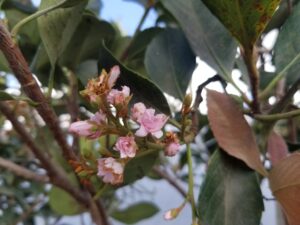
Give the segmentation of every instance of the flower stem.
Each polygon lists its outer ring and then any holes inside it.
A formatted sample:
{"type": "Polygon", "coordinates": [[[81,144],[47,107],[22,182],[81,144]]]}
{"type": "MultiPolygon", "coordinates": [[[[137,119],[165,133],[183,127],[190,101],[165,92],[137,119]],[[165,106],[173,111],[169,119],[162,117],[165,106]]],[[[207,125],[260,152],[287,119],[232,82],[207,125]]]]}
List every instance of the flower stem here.
{"type": "Polygon", "coordinates": [[[192,215],[193,223],[197,220],[196,215],[196,211],[197,213],[196,207],[194,195],[194,184],[193,171],[192,158],[192,154],[190,146],[190,144],[188,144],[186,145],[187,149],[187,153],[188,169],[188,195],[189,201],[191,205],[192,209],[192,215]]]}
{"type": "Polygon", "coordinates": [[[49,12],[59,8],[67,2],[67,0],[64,0],[54,5],[42,10],[40,10],[33,14],[27,17],[16,24],[13,28],[11,32],[12,37],[15,41],[15,39],[21,27],[27,23],[49,12]]]}
{"type": "Polygon", "coordinates": [[[169,118],[168,121],[169,123],[179,129],[181,129],[181,124],[176,121],[176,120],[169,118]]]}
{"type": "Polygon", "coordinates": [[[260,94],[259,97],[261,99],[265,99],[270,93],[270,92],[274,90],[274,88],[278,82],[279,81],[286,75],[288,70],[297,62],[299,61],[300,57],[300,52],[290,63],[279,72],[276,76],[268,85],[260,94]]]}
{"type": "Polygon", "coordinates": [[[289,111],[291,112],[279,113],[267,115],[254,115],[254,118],[258,119],[256,120],[267,121],[274,121],[282,119],[288,119],[288,118],[300,116],[300,109],[296,109],[298,110],[289,111]]]}
{"type": "Polygon", "coordinates": [[[97,200],[100,196],[101,197],[102,194],[108,189],[109,185],[107,184],[105,184],[102,188],[101,187],[93,197],[93,200],[97,200]]]}

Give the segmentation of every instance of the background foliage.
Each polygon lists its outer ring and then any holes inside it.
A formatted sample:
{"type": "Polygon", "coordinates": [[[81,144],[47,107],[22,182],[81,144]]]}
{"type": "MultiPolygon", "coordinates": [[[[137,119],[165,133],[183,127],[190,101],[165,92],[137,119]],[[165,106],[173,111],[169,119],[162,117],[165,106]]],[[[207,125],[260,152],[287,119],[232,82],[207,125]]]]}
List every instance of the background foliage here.
{"type": "MultiPolygon", "coordinates": [[[[260,185],[267,178],[271,189],[284,212],[284,224],[295,225],[300,223],[300,204],[298,199],[300,182],[299,133],[299,67],[300,3],[296,0],[231,1],[185,0],[130,0],[144,6],[144,13],[133,36],[124,36],[116,23],[102,20],[100,13],[102,5],[101,0],[42,0],[38,8],[29,0],[1,0],[2,26],[9,30],[15,43],[21,50],[49,103],[59,118],[60,127],[67,136],[68,145],[74,140],[78,141],[78,146],[74,145],[75,154],[83,160],[100,157],[101,146],[110,147],[117,137],[110,135],[94,141],[73,137],[67,131],[69,124],[96,111],[79,94],[89,80],[100,74],[103,68],[108,71],[115,65],[119,65],[122,74],[116,86],[128,85],[133,93],[133,102],[141,101],[165,114],[178,123],[182,147],[180,154],[173,160],[166,159],[163,154],[157,152],[134,159],[126,166],[124,186],[103,188],[103,183],[95,175],[87,178],[85,174],[78,174],[69,165],[70,160],[63,155],[49,124],[45,123],[38,114],[37,109],[40,103],[29,97],[24,87],[12,93],[11,81],[15,71],[4,55],[5,49],[0,54],[0,103],[12,109],[12,113],[28,132],[34,141],[66,176],[72,186],[84,191],[90,186],[96,190],[92,197],[103,204],[107,216],[126,224],[134,224],[157,213],[160,207],[151,202],[139,202],[124,208],[120,207],[122,200],[116,192],[146,176],[154,181],[165,179],[187,198],[183,205],[188,201],[192,206],[192,217],[187,223],[211,225],[259,225],[264,207],[260,185]],[[197,93],[193,93],[193,104],[187,104],[187,95],[190,91],[192,76],[196,66],[196,57],[216,71],[216,76],[199,86],[197,93]],[[199,112],[199,105],[202,101],[201,90],[212,81],[222,82],[223,93],[207,90],[207,115],[199,112]],[[203,180],[200,187],[194,185],[186,170],[193,165],[194,170],[204,165],[208,170],[201,171],[203,180]],[[150,11],[157,13],[157,19],[153,27],[141,29],[150,11]],[[267,36],[278,32],[274,46],[267,48],[263,44],[267,36]],[[175,98],[189,108],[185,115],[171,98],[175,98]],[[190,193],[193,188],[199,188],[199,196],[195,196],[194,204],[190,193]],[[191,186],[187,192],[177,186],[178,181],[191,186]],[[193,162],[189,161],[187,145],[192,147],[193,162]],[[238,85],[242,81],[248,87],[244,90],[238,85]],[[49,8],[53,9],[42,15],[34,16],[49,8]],[[229,93],[233,88],[239,95],[233,95],[229,93]],[[239,74],[238,83],[234,75],[239,74]]],[[[0,106],[0,157],[0,224],[37,224],[35,217],[41,217],[46,224],[57,224],[62,217],[70,215],[81,215],[89,210],[78,203],[76,198],[47,177],[49,173],[42,165],[39,159],[16,131],[0,106]],[[39,179],[30,179],[12,171],[6,162],[11,162],[24,170],[37,174],[39,179]]],[[[193,76],[204,76],[205,71],[201,71],[193,76]]]]}

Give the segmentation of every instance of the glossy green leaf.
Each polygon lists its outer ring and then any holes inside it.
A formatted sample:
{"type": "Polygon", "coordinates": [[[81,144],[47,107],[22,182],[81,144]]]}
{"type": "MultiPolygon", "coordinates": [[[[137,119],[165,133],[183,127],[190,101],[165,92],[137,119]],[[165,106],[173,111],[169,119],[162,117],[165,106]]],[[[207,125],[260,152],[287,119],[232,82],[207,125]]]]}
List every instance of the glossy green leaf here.
{"type": "Polygon", "coordinates": [[[142,178],[148,174],[148,173],[154,165],[158,157],[158,152],[153,152],[155,153],[148,154],[144,156],[135,157],[126,164],[124,174],[124,184],[128,184],[132,183],[137,180],[142,178]]]}
{"type": "Polygon", "coordinates": [[[300,33],[300,26],[299,22],[300,16],[300,4],[297,4],[293,9],[292,13],[280,30],[278,38],[276,43],[274,47],[275,55],[275,64],[277,72],[281,71],[294,60],[293,64],[286,73],[287,84],[291,84],[296,81],[299,77],[300,63],[300,41],[299,37],[300,33]]]}
{"type": "Polygon", "coordinates": [[[133,101],[141,101],[145,103],[149,108],[150,106],[168,115],[170,114],[170,110],[167,101],[165,97],[161,91],[154,83],[131,70],[127,68],[118,61],[107,48],[103,45],[99,55],[99,69],[105,68],[108,72],[114,65],[119,65],[121,70],[121,74],[117,82],[117,86],[124,85],[129,86],[131,91],[133,94],[133,101]]]}
{"type": "Polygon", "coordinates": [[[163,0],[162,3],[174,16],[178,21],[187,38],[188,39],[193,50],[198,56],[213,68],[221,75],[224,77],[230,76],[234,64],[237,47],[237,43],[234,39],[221,23],[217,20],[200,0],[163,0]]]}
{"type": "Polygon", "coordinates": [[[202,0],[206,5],[213,13],[238,40],[242,44],[244,48],[252,48],[259,36],[262,32],[272,17],[276,9],[280,2],[280,0],[249,0],[245,1],[235,0],[228,1],[220,0],[202,0]]]}
{"type": "Polygon", "coordinates": [[[150,218],[151,217],[155,215],[159,210],[157,206],[152,203],[148,202],[139,202],[141,203],[134,204],[123,210],[117,210],[112,213],[111,216],[115,219],[123,223],[128,224],[134,224],[144,219],[150,218]]]}
{"type": "Polygon", "coordinates": [[[264,209],[261,191],[257,174],[246,166],[243,162],[236,159],[219,150],[216,150],[211,159],[208,168],[206,177],[203,185],[200,191],[200,195],[198,201],[198,207],[201,224],[220,225],[259,225],[263,209],[264,209]]]}
{"type": "Polygon", "coordinates": [[[181,30],[169,28],[162,32],[154,38],[148,47],[146,53],[145,58],[145,62],[146,68],[152,80],[166,92],[171,95],[177,98],[182,99],[184,98],[187,88],[196,65],[196,58],[189,45],[184,35],[181,30]]]}
{"type": "MultiPolygon", "coordinates": [[[[47,53],[50,59],[51,64],[54,65],[59,57],[65,49],[76,29],[81,20],[81,16],[87,1],[84,0],[79,4],[73,7],[67,8],[60,8],[50,12],[38,18],[38,25],[40,33],[41,38],[45,47],[47,53]]],[[[54,5],[62,0],[43,0],[40,5],[39,10],[45,9],[54,5]]]]}
{"type": "Polygon", "coordinates": [[[148,45],[152,41],[154,37],[163,31],[163,29],[159,28],[155,27],[157,28],[152,28],[146,29],[141,32],[139,32],[130,45],[130,46],[127,53],[127,60],[128,60],[140,57],[143,58],[144,55],[148,45]]]}
{"type": "Polygon", "coordinates": [[[99,54],[99,49],[101,48],[103,40],[109,41],[114,37],[115,31],[111,24],[105,21],[101,21],[93,15],[89,14],[84,14],[81,21],[76,30],[61,58],[59,62],[60,66],[66,66],[72,69],[76,68],[77,65],[81,62],[88,59],[97,59],[99,54]]]}

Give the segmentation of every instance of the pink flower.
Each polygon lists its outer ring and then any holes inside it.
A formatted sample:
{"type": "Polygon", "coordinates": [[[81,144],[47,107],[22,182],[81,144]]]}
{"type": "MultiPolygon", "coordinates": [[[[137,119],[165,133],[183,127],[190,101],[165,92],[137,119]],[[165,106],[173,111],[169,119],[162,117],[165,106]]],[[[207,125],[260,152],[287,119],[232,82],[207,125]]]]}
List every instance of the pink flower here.
{"type": "Polygon", "coordinates": [[[83,121],[78,121],[71,124],[69,128],[69,132],[76,134],[79,136],[90,137],[95,135],[95,132],[92,131],[93,125],[87,120],[83,121]]]}
{"type": "Polygon", "coordinates": [[[162,128],[165,124],[168,118],[167,116],[163,114],[159,114],[155,115],[155,110],[151,108],[150,109],[146,109],[142,116],[141,115],[138,121],[140,123],[140,127],[136,132],[135,134],[138,136],[143,137],[147,136],[147,134],[151,133],[154,137],[158,138],[162,137],[163,133],[161,130],[162,128]]]}
{"type": "Polygon", "coordinates": [[[123,176],[124,168],[122,164],[120,163],[115,159],[111,157],[107,157],[109,158],[104,158],[98,159],[98,171],[97,175],[100,177],[102,177],[104,183],[109,183],[114,185],[119,184],[123,182],[123,176]]]}
{"type": "Polygon", "coordinates": [[[173,142],[169,144],[166,147],[164,152],[166,156],[174,156],[178,153],[180,148],[180,144],[177,142],[173,142]]]}
{"type": "Polygon", "coordinates": [[[120,91],[116,89],[112,89],[109,93],[107,97],[107,101],[111,104],[114,105],[118,105],[123,104],[127,105],[128,101],[128,98],[130,94],[130,90],[129,87],[125,86],[122,86],[122,90],[120,91]]]}
{"type": "Polygon", "coordinates": [[[78,121],[71,124],[69,128],[69,132],[73,133],[79,136],[86,137],[89,139],[94,139],[100,137],[102,134],[101,130],[99,127],[99,126],[103,126],[106,122],[106,115],[104,114],[100,111],[99,111],[88,120],[82,121],[78,121]]]}
{"type": "Polygon", "coordinates": [[[137,149],[137,145],[134,139],[134,137],[128,136],[124,137],[119,137],[117,141],[115,146],[115,150],[116,150],[120,152],[120,157],[123,158],[133,158],[136,154],[137,149]]]}
{"type": "Polygon", "coordinates": [[[131,118],[135,121],[139,121],[139,120],[146,110],[146,108],[144,104],[140,102],[139,103],[135,103],[133,107],[131,109],[131,118]]]}

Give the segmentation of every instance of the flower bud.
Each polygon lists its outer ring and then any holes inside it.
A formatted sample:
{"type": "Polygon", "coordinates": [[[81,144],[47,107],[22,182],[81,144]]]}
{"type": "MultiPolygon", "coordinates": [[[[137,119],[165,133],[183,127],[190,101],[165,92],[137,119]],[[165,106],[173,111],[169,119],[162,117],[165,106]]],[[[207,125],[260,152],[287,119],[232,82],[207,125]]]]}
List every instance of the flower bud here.
{"type": "Polygon", "coordinates": [[[183,115],[184,115],[188,114],[191,110],[192,96],[191,94],[187,94],[184,99],[183,102],[181,111],[183,115]]]}

